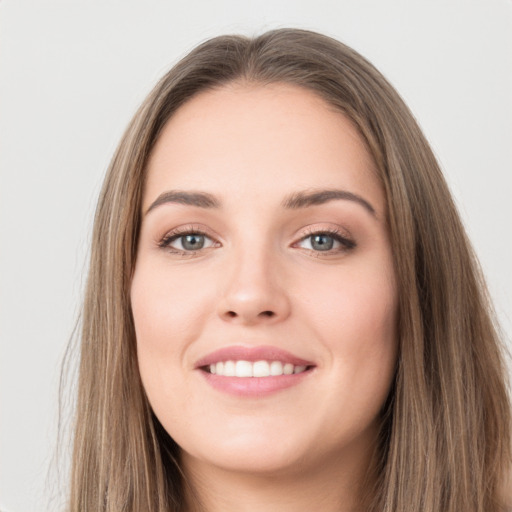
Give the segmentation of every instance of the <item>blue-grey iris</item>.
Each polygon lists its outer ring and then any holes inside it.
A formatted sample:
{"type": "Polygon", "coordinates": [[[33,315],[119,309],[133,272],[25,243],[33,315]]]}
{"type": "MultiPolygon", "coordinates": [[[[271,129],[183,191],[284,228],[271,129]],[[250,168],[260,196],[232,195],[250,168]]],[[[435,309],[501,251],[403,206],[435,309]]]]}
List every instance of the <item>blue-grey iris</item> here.
{"type": "Polygon", "coordinates": [[[186,235],[182,237],[182,245],[185,250],[198,250],[203,248],[205,241],[204,235],[190,234],[191,235],[186,235]]]}
{"type": "Polygon", "coordinates": [[[332,249],[334,242],[333,237],[325,234],[317,234],[310,237],[311,241],[311,245],[314,250],[323,251],[327,251],[332,249]]]}

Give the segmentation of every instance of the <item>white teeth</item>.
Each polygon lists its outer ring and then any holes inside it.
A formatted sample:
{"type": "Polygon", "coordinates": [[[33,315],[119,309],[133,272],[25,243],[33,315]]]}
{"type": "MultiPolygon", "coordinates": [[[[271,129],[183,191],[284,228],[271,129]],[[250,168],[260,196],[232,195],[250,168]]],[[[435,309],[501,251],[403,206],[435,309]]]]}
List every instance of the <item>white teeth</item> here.
{"type": "Polygon", "coordinates": [[[253,376],[256,377],[266,377],[270,375],[270,366],[268,362],[266,361],[258,361],[254,363],[253,364],[253,376]]]}
{"type": "Polygon", "coordinates": [[[236,376],[235,362],[233,361],[226,361],[224,364],[223,375],[227,377],[236,376]]]}
{"type": "Polygon", "coordinates": [[[241,360],[242,361],[237,361],[235,365],[235,373],[236,377],[252,377],[253,375],[253,366],[250,362],[241,360]]]}
{"type": "Polygon", "coordinates": [[[263,360],[252,362],[241,360],[237,361],[229,360],[210,364],[209,369],[210,373],[226,377],[242,377],[240,378],[252,377],[263,378],[261,377],[288,375],[302,373],[308,368],[304,365],[296,366],[290,363],[283,363],[280,361],[267,361],[263,360]]]}
{"type": "Polygon", "coordinates": [[[274,376],[278,376],[283,375],[283,364],[279,361],[272,361],[270,365],[270,375],[274,376]]]}

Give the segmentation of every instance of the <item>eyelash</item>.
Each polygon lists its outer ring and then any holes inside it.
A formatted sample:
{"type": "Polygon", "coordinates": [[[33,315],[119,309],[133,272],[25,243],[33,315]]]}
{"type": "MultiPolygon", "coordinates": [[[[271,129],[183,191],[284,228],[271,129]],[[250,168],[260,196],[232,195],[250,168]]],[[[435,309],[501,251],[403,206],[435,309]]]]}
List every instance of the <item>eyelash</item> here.
{"type": "Polygon", "coordinates": [[[213,240],[213,237],[203,230],[198,227],[192,226],[186,226],[181,228],[178,228],[166,234],[161,240],[158,245],[160,248],[168,250],[170,253],[179,255],[184,256],[191,256],[195,255],[198,251],[184,251],[171,247],[171,243],[180,238],[189,235],[197,235],[206,237],[213,240]]]}
{"type": "MultiPolygon", "coordinates": [[[[356,242],[344,235],[337,229],[326,229],[320,230],[310,229],[296,242],[292,245],[294,247],[301,242],[316,235],[324,235],[332,238],[342,246],[337,249],[332,249],[324,251],[316,251],[312,249],[304,249],[309,252],[315,253],[315,257],[327,256],[351,251],[357,247],[356,242]]],[[[167,250],[172,254],[176,254],[182,256],[193,256],[204,249],[184,251],[171,247],[171,243],[180,238],[189,235],[197,235],[206,237],[213,241],[212,248],[219,244],[206,232],[198,227],[190,226],[176,229],[166,234],[157,245],[161,248],[167,250]]]]}
{"type": "Polygon", "coordinates": [[[305,249],[314,253],[315,257],[319,257],[348,252],[356,248],[357,245],[355,241],[349,238],[337,229],[321,229],[321,230],[309,228],[299,241],[294,243],[294,246],[303,241],[316,235],[325,235],[332,238],[342,246],[337,249],[334,249],[326,251],[315,251],[312,249],[305,249]]]}

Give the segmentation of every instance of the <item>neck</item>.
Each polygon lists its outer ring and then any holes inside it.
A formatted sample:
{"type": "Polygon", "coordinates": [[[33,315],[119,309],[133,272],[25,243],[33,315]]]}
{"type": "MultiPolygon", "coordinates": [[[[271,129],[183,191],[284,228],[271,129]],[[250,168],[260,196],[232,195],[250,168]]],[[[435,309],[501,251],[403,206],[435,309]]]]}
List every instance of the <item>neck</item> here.
{"type": "Polygon", "coordinates": [[[202,461],[192,460],[182,457],[182,462],[188,482],[187,499],[187,512],[249,512],[265,510],[265,512],[280,512],[292,510],[296,512],[310,512],[315,509],[324,512],[363,512],[362,499],[366,487],[373,485],[373,479],[368,477],[372,463],[373,450],[368,450],[365,457],[354,458],[350,457],[324,459],[317,466],[302,467],[265,473],[253,473],[245,471],[230,471],[202,461]]]}

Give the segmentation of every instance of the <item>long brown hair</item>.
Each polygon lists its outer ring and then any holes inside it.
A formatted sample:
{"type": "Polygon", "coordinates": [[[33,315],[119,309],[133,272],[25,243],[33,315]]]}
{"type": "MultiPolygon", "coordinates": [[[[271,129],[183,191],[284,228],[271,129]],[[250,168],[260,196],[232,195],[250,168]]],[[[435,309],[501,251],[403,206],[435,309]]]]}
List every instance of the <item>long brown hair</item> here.
{"type": "Polygon", "coordinates": [[[95,218],[90,266],[83,311],[80,363],[72,469],[70,511],[139,511],[166,512],[183,510],[186,479],[179,467],[179,449],[152,414],[139,377],[129,294],[139,234],[141,202],[147,159],[162,129],[174,112],[197,93],[232,82],[293,84],[312,91],[353,121],[367,144],[378,169],[387,198],[389,226],[399,293],[399,352],[395,381],[383,413],[379,453],[375,461],[376,485],[371,489],[368,510],[383,512],[497,512],[505,507],[499,503],[499,488],[511,463],[511,422],[504,367],[490,303],[479,268],[438,165],[413,116],[393,88],[373,66],[353,50],[329,37],[303,30],[280,29],[252,38],[228,36],[214,38],[197,47],[160,80],[133,118],[115,154],[104,183],[95,218]]]}

